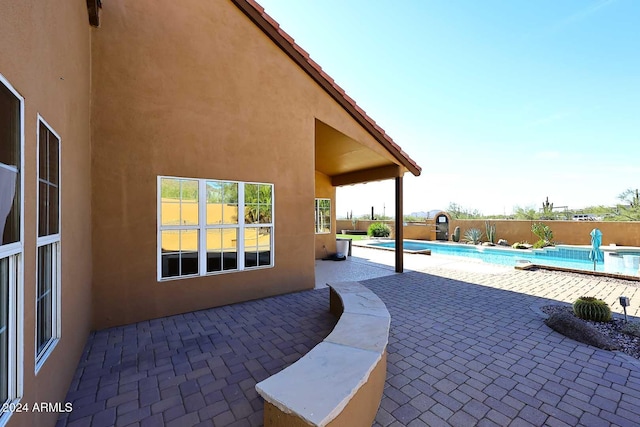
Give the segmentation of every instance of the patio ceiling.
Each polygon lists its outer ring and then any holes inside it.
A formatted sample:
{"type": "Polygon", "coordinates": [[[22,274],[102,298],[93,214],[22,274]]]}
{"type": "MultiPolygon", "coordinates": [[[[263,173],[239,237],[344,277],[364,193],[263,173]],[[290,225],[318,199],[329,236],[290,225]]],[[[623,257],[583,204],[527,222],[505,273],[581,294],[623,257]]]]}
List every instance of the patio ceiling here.
{"type": "Polygon", "coordinates": [[[358,142],[321,121],[316,120],[315,141],[315,164],[316,170],[330,177],[334,186],[347,185],[379,180],[396,178],[403,175],[406,169],[378,152],[358,142]]]}

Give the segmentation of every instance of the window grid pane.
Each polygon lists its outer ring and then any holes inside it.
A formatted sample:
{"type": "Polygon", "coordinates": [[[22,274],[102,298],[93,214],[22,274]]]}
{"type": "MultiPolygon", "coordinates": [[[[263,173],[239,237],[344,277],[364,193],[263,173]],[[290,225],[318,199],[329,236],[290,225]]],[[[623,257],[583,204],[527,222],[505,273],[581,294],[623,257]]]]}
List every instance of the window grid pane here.
{"type": "Polygon", "coordinates": [[[37,353],[39,356],[53,337],[52,333],[53,321],[52,315],[53,311],[54,261],[55,263],[54,253],[55,249],[53,244],[38,247],[38,270],[36,304],[36,314],[37,318],[36,325],[36,335],[37,353]]]}
{"type": "Polygon", "coordinates": [[[51,130],[47,128],[46,124],[41,121],[39,135],[39,175],[38,179],[39,183],[38,212],[38,237],[42,237],[59,233],[59,191],[58,187],[59,179],[58,173],[59,173],[58,163],[59,155],[59,140],[51,130]]]}
{"type": "Polygon", "coordinates": [[[38,214],[38,237],[40,237],[48,235],[48,194],[48,187],[45,182],[40,181],[38,186],[39,190],[38,199],[39,197],[38,214]]]}
{"type": "Polygon", "coordinates": [[[227,228],[222,230],[223,260],[223,270],[233,270],[237,269],[238,246],[238,230],[235,228],[227,228]]]}
{"type": "Polygon", "coordinates": [[[181,180],[180,217],[181,225],[198,225],[199,221],[198,202],[198,180],[181,180]]]}
{"type": "Polygon", "coordinates": [[[159,177],[159,199],[160,219],[159,242],[160,270],[159,275],[161,279],[192,275],[217,273],[239,269],[238,255],[244,256],[245,268],[250,267],[269,266],[273,264],[272,246],[273,220],[273,184],[244,183],[197,179],[159,177]],[[239,224],[239,213],[245,215],[245,225],[241,228],[239,224]],[[238,195],[241,191],[244,195],[243,200],[239,200],[238,195]],[[198,194],[198,190],[202,191],[202,198],[198,194]],[[204,270],[198,270],[201,264],[204,270]],[[198,216],[203,215],[202,222],[198,216]],[[200,239],[204,239],[200,247],[200,239]],[[241,234],[244,238],[239,241],[241,234]]]}
{"type": "Polygon", "coordinates": [[[20,141],[21,134],[20,113],[20,100],[6,87],[0,82],[0,163],[16,168],[20,167],[21,152],[20,141]]]}
{"type": "Polygon", "coordinates": [[[331,233],[331,199],[315,199],[315,231],[317,234],[324,233],[331,233]]]}
{"type": "Polygon", "coordinates": [[[7,183],[7,187],[13,192],[5,196],[9,199],[13,199],[7,218],[0,218],[0,225],[2,232],[2,245],[18,242],[20,238],[20,222],[21,218],[20,205],[21,130],[20,115],[20,100],[4,85],[0,82],[0,181],[7,183]]]}

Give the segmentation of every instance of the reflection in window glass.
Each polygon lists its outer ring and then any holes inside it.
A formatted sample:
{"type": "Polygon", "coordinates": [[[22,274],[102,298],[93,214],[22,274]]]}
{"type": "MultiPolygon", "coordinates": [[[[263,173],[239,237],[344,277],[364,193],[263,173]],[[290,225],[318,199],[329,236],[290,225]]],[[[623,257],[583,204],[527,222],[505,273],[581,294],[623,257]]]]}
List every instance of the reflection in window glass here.
{"type": "Polygon", "coordinates": [[[39,128],[39,170],[38,168],[39,195],[38,216],[39,214],[38,229],[38,237],[53,235],[59,233],[59,211],[58,164],[59,140],[53,132],[41,120],[39,128]]]}
{"type": "Polygon", "coordinates": [[[228,224],[238,224],[238,206],[237,199],[238,183],[227,183],[219,181],[206,181],[207,195],[207,225],[228,224]]]}
{"type": "Polygon", "coordinates": [[[207,229],[207,272],[216,272],[226,270],[232,270],[237,268],[237,229],[207,229]]]}
{"type": "Polygon", "coordinates": [[[267,227],[260,227],[258,233],[258,265],[271,265],[271,229],[267,227]]]}
{"type": "Polygon", "coordinates": [[[245,247],[245,267],[253,267],[267,265],[271,265],[272,262],[271,257],[271,227],[250,227],[245,230],[244,249],[245,247]]]}
{"type": "Polygon", "coordinates": [[[181,267],[180,275],[189,275],[198,273],[198,230],[182,230],[180,233],[180,269],[181,267]]]}
{"type": "Polygon", "coordinates": [[[245,255],[245,267],[254,267],[258,265],[257,258],[258,234],[258,228],[254,227],[249,227],[245,229],[244,243],[245,255]]]}
{"type": "Polygon", "coordinates": [[[317,234],[322,233],[331,233],[331,199],[315,199],[315,231],[317,234]]]}
{"type": "Polygon", "coordinates": [[[5,191],[0,202],[3,206],[0,218],[1,245],[18,242],[20,238],[20,175],[21,143],[20,100],[4,85],[0,81],[0,182],[5,191]]]}
{"type": "Polygon", "coordinates": [[[272,245],[273,233],[273,184],[249,183],[198,179],[159,177],[158,204],[160,217],[159,234],[159,279],[178,277],[188,275],[201,275],[243,270],[247,268],[273,265],[272,245]]]}
{"type": "Polygon", "coordinates": [[[272,208],[273,204],[272,193],[272,185],[266,184],[245,184],[245,223],[250,224],[254,224],[258,223],[267,224],[272,223],[272,208]]]}
{"type": "Polygon", "coordinates": [[[199,221],[198,216],[199,215],[198,208],[198,181],[194,180],[181,180],[181,208],[180,206],[181,222],[182,225],[198,225],[199,221]]]}
{"type": "Polygon", "coordinates": [[[198,230],[163,230],[161,233],[162,269],[162,277],[173,277],[185,275],[198,274],[198,230]]]}
{"type": "Polygon", "coordinates": [[[198,181],[172,178],[162,178],[161,183],[161,225],[198,225],[198,181]]]}
{"type": "Polygon", "coordinates": [[[54,244],[50,244],[38,247],[38,270],[37,285],[36,314],[37,319],[36,336],[36,344],[37,354],[40,355],[53,337],[52,332],[52,316],[54,272],[53,269],[55,260],[54,257],[54,244]]]}

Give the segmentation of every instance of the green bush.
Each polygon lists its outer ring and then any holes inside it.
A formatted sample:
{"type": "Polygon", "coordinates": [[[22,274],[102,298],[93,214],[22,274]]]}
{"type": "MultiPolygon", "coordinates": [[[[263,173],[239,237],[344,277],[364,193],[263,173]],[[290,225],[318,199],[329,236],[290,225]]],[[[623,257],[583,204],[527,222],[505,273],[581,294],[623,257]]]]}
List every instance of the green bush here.
{"type": "Polygon", "coordinates": [[[369,226],[367,233],[369,236],[376,237],[389,237],[391,233],[391,230],[389,226],[383,223],[374,223],[369,226]]]}

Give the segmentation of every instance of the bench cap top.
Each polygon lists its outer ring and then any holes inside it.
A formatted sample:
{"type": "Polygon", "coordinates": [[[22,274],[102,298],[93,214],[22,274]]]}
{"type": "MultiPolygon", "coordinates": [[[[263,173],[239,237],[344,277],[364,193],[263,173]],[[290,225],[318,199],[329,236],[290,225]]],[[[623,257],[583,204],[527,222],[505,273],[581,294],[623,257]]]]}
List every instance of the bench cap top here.
{"type": "Polygon", "coordinates": [[[380,353],[327,342],[322,342],[296,362],[285,369],[257,384],[256,389],[264,399],[285,413],[291,413],[314,425],[325,426],[340,414],[352,397],[368,379],[373,369],[381,357],[380,353]]]}

